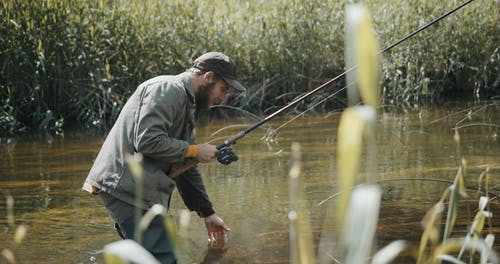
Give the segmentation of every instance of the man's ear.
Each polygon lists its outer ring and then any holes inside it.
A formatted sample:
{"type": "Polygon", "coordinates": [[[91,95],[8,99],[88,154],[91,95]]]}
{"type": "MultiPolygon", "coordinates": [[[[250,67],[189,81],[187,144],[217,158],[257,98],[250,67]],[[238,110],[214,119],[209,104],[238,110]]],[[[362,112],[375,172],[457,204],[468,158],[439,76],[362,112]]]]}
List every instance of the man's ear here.
{"type": "Polygon", "coordinates": [[[214,78],[215,74],[213,71],[206,71],[208,72],[204,73],[203,78],[204,82],[207,83],[212,83],[212,79],[214,78]]]}

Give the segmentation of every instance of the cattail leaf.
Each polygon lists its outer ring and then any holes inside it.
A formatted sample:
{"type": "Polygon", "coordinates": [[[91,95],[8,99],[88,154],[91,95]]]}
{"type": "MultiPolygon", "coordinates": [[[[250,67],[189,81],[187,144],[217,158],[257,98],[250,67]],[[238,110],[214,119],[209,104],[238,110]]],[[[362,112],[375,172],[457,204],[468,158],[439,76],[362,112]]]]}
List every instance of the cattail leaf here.
{"type": "Polygon", "coordinates": [[[494,239],[495,241],[495,235],[491,234],[488,234],[484,240],[484,246],[482,251],[481,252],[481,259],[480,263],[482,264],[493,263],[499,263],[499,258],[498,256],[493,249],[494,239]]]}
{"type": "Polygon", "coordinates": [[[133,176],[137,179],[142,179],[143,177],[143,170],[142,165],[143,161],[143,157],[141,153],[136,153],[132,155],[127,155],[125,158],[126,161],[130,171],[133,176]]]}
{"type": "Polygon", "coordinates": [[[446,261],[446,263],[459,264],[468,264],[455,257],[450,255],[441,255],[437,258],[442,261],[446,261]]]}
{"type": "Polygon", "coordinates": [[[15,244],[21,244],[27,233],[27,229],[28,229],[26,225],[19,225],[16,230],[14,237],[14,240],[15,244]]]}
{"type": "Polygon", "coordinates": [[[126,239],[108,244],[104,248],[104,258],[106,264],[118,264],[133,263],[156,264],[161,263],[148,251],[135,241],[130,239],[126,239]]]}
{"type": "Polygon", "coordinates": [[[424,231],[421,238],[418,252],[417,263],[420,263],[425,259],[424,252],[429,242],[436,242],[438,230],[439,222],[442,212],[444,208],[444,204],[442,200],[437,203],[429,210],[424,218],[423,223],[424,231]]]}
{"type": "Polygon", "coordinates": [[[114,254],[105,252],[103,253],[104,259],[104,263],[107,264],[129,264],[130,262],[125,260],[114,254]]]}
{"type": "Polygon", "coordinates": [[[460,135],[458,131],[459,130],[455,128],[454,130],[455,130],[454,136],[454,140],[456,144],[459,144],[460,142],[460,135]]]}
{"type": "Polygon", "coordinates": [[[292,263],[316,263],[314,253],[312,231],[307,211],[307,207],[304,202],[305,191],[299,181],[302,170],[302,165],[300,148],[300,144],[296,143],[292,143],[292,166],[289,173],[290,182],[289,186],[290,208],[289,214],[288,214],[290,222],[290,257],[292,263]]]}
{"type": "Polygon", "coordinates": [[[441,259],[443,255],[451,254],[451,253],[459,251],[462,247],[464,243],[464,239],[462,238],[458,238],[460,239],[450,239],[438,245],[434,250],[434,259],[441,259]]]}
{"type": "Polygon", "coordinates": [[[382,192],[378,186],[374,185],[364,186],[356,187],[353,192],[350,201],[346,218],[346,222],[350,224],[343,229],[343,240],[346,250],[345,263],[350,264],[365,263],[372,249],[376,228],[377,227],[381,196],[382,192]]]}
{"type": "Polygon", "coordinates": [[[191,219],[191,215],[189,210],[187,209],[181,209],[183,210],[179,210],[178,215],[179,213],[178,220],[178,233],[180,237],[187,237],[188,232],[188,228],[190,224],[191,219]]]}
{"type": "MultiPolygon", "coordinates": [[[[474,218],[474,220],[466,237],[466,242],[472,241],[476,241],[480,239],[480,235],[484,227],[485,219],[486,217],[483,210],[479,210],[476,214],[474,218]]],[[[471,250],[470,255],[472,256],[475,254],[476,248],[472,247],[471,250]]],[[[461,256],[463,252],[464,247],[459,254],[459,258],[461,256]]]]}
{"type": "Polygon", "coordinates": [[[337,161],[338,171],[339,193],[341,191],[339,213],[337,216],[340,229],[341,230],[351,188],[354,182],[355,175],[357,174],[359,167],[361,152],[361,148],[364,123],[362,119],[356,114],[354,108],[347,108],[342,114],[339,125],[338,136],[337,161]]]}
{"type": "Polygon", "coordinates": [[[479,200],[479,210],[481,211],[485,210],[486,207],[489,201],[489,198],[485,196],[481,196],[479,200]]]}
{"type": "Polygon", "coordinates": [[[363,124],[362,120],[356,116],[352,109],[348,109],[343,112],[340,120],[338,136],[338,144],[337,155],[339,191],[341,192],[340,203],[340,208],[338,216],[340,228],[342,224],[350,193],[350,190],[354,182],[354,178],[358,170],[361,152],[361,147],[363,124]]]}
{"type": "MultiPolygon", "coordinates": [[[[373,24],[368,10],[363,5],[351,5],[347,8],[346,23],[346,64],[349,69],[352,66],[356,65],[356,79],[361,97],[364,103],[377,109],[379,104],[379,60],[378,56],[380,48],[376,37],[373,31],[373,24]]],[[[353,80],[352,74],[348,75],[348,82],[353,80]]],[[[350,97],[350,102],[354,101],[350,97]]]]}
{"type": "Polygon", "coordinates": [[[14,206],[14,200],[13,196],[9,195],[7,195],[6,198],[7,216],[7,222],[9,226],[9,227],[14,228],[15,226],[14,206]]]}
{"type": "Polygon", "coordinates": [[[38,39],[37,44],[37,54],[41,56],[43,55],[43,50],[44,52],[43,45],[42,39],[38,39]]]}
{"type": "Polygon", "coordinates": [[[302,205],[297,212],[298,212],[297,216],[298,238],[298,250],[300,263],[316,263],[315,259],[313,237],[312,230],[310,222],[308,216],[307,212],[306,207],[302,205]]]}
{"type": "Polygon", "coordinates": [[[107,79],[110,80],[112,79],[112,74],[111,76],[110,68],[111,68],[108,60],[106,59],[105,67],[105,71],[107,79]]]}
{"type": "Polygon", "coordinates": [[[461,197],[467,197],[466,189],[465,184],[464,177],[465,179],[465,174],[467,167],[467,163],[466,159],[462,159],[461,162],[461,167],[462,169],[458,172],[456,177],[455,184],[457,186],[457,190],[461,197]]]}
{"type": "Polygon", "coordinates": [[[373,256],[371,264],[380,264],[391,263],[399,254],[405,250],[408,246],[407,242],[403,240],[397,240],[392,242],[388,245],[381,249],[373,256]]]}
{"type": "Polygon", "coordinates": [[[487,246],[491,249],[493,246],[495,238],[495,235],[493,234],[488,234],[485,239],[485,242],[487,246]]]}
{"type": "Polygon", "coordinates": [[[369,13],[365,8],[363,18],[357,33],[356,48],[357,52],[356,55],[358,68],[357,71],[360,93],[362,98],[365,103],[377,109],[379,104],[379,61],[378,57],[379,49],[379,45],[376,37],[373,31],[373,25],[369,13]]]}
{"type": "Polygon", "coordinates": [[[164,209],[163,216],[164,224],[167,235],[172,243],[174,250],[180,246],[180,238],[178,234],[177,227],[172,216],[167,215],[167,211],[165,210],[164,209]]]}
{"type": "Polygon", "coordinates": [[[155,217],[159,215],[163,215],[163,214],[166,210],[163,206],[159,204],[155,204],[143,215],[138,224],[134,235],[134,240],[140,243],[142,243],[142,236],[144,232],[149,226],[155,217]]]}
{"type": "Polygon", "coordinates": [[[481,233],[483,229],[485,221],[486,216],[485,215],[482,211],[479,211],[476,215],[474,220],[473,225],[472,223],[474,237],[477,238],[481,233]]]}
{"type": "Polygon", "coordinates": [[[7,263],[10,263],[15,264],[16,262],[15,256],[13,252],[9,249],[3,249],[2,252],[2,256],[6,261],[7,259],[7,263]]]}
{"type": "Polygon", "coordinates": [[[444,233],[443,240],[445,240],[450,236],[453,231],[457,216],[459,201],[460,197],[467,197],[465,185],[464,180],[464,172],[466,167],[466,163],[465,159],[462,159],[462,165],[458,168],[457,173],[455,177],[454,182],[450,189],[451,191],[449,201],[447,217],[445,225],[445,229],[444,233]]]}
{"type": "Polygon", "coordinates": [[[450,200],[449,204],[448,205],[448,210],[446,222],[445,226],[444,239],[445,240],[450,236],[453,230],[454,225],[456,221],[457,216],[458,204],[458,194],[456,186],[455,185],[451,187],[450,200]]]}

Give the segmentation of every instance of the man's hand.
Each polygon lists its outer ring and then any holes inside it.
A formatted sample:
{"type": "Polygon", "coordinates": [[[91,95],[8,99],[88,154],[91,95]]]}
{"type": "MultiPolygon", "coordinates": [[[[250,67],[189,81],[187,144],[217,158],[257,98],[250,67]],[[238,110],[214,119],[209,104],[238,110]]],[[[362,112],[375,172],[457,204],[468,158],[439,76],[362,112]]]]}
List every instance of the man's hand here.
{"type": "Polygon", "coordinates": [[[226,225],[222,219],[216,214],[215,213],[205,218],[205,223],[208,235],[209,242],[216,242],[220,243],[220,242],[224,243],[226,239],[226,232],[230,230],[226,225]]]}
{"type": "Polygon", "coordinates": [[[215,159],[218,151],[215,145],[205,144],[198,144],[198,154],[197,158],[199,162],[203,163],[207,163],[215,159]]]}

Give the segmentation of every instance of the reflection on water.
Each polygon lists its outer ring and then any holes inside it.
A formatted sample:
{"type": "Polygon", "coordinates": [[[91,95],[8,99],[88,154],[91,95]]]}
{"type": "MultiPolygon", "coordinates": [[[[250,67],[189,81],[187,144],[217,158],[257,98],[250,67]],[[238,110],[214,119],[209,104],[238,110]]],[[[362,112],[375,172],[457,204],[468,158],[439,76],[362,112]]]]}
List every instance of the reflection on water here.
{"type": "MultiPolygon", "coordinates": [[[[289,259],[288,238],[288,172],[290,168],[290,147],[292,142],[300,142],[304,161],[302,184],[305,189],[315,245],[327,235],[336,236],[335,223],[325,218],[327,208],[335,208],[336,136],[340,114],[298,119],[281,129],[276,137],[263,139],[267,127],[277,127],[289,119],[285,118],[275,120],[241,139],[233,148],[240,160],[227,166],[214,163],[200,165],[211,198],[218,213],[231,228],[226,245],[208,246],[204,225],[194,213],[179,246],[180,263],[287,263],[289,259]]],[[[471,113],[446,110],[429,109],[403,114],[389,112],[379,115],[377,143],[377,174],[372,176],[362,169],[357,183],[377,182],[383,191],[376,246],[380,248],[397,239],[404,239],[418,244],[422,232],[420,221],[454,179],[461,156],[466,158],[468,166],[466,176],[469,198],[461,202],[455,235],[461,236],[472,221],[477,207],[477,190],[479,176],[488,165],[490,169],[490,196],[496,197],[490,206],[494,217],[490,222],[494,234],[500,233],[499,221],[500,165],[500,144],[497,137],[500,121],[498,107],[476,108],[471,113]],[[453,143],[454,128],[460,127],[460,145],[453,143]]],[[[4,195],[9,194],[14,196],[16,223],[30,226],[25,241],[14,250],[19,263],[103,263],[101,249],[106,244],[118,239],[111,226],[111,222],[97,198],[80,191],[81,185],[103,140],[99,135],[69,133],[64,140],[57,140],[50,144],[37,140],[0,147],[0,189],[4,195]]],[[[226,129],[215,135],[209,136],[222,127],[241,122],[250,126],[252,121],[238,121],[211,123],[197,130],[198,142],[205,142],[214,138],[234,135],[238,130],[226,129]]],[[[13,231],[7,226],[5,204],[3,198],[0,203],[1,248],[15,248],[11,241],[13,231]]],[[[170,212],[175,217],[184,207],[179,195],[175,192],[170,212]]],[[[498,238],[494,249],[500,249],[498,238]]]]}

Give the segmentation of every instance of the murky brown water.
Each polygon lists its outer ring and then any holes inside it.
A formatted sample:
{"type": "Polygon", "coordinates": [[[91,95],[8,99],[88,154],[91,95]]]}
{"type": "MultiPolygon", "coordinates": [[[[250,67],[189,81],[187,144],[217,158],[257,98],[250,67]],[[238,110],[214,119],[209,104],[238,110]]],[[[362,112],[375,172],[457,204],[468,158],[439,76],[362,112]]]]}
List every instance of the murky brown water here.
{"type": "MultiPolygon", "coordinates": [[[[231,228],[227,245],[221,249],[209,249],[203,222],[193,213],[178,252],[180,263],[201,263],[204,259],[226,263],[287,263],[289,259],[288,238],[289,225],[287,216],[289,208],[288,174],[290,167],[290,148],[292,141],[301,143],[303,162],[303,172],[301,183],[305,190],[315,245],[329,234],[335,234],[333,222],[325,218],[327,207],[335,208],[336,199],[329,197],[336,193],[336,142],[339,112],[328,116],[301,118],[282,128],[272,142],[262,140],[266,130],[256,130],[239,141],[233,148],[241,160],[228,166],[217,164],[201,165],[207,188],[219,214],[231,228]]],[[[375,176],[361,171],[357,183],[375,182],[383,189],[382,202],[375,247],[380,248],[397,239],[418,243],[422,232],[420,221],[454,179],[458,166],[459,154],[467,160],[466,182],[469,198],[462,201],[455,236],[462,236],[475,215],[477,204],[476,194],[479,176],[488,165],[490,169],[490,196],[495,197],[490,206],[494,217],[490,222],[492,233],[496,234],[495,251],[499,251],[500,216],[500,140],[498,136],[500,120],[500,105],[486,107],[449,109],[428,109],[403,114],[387,112],[379,115],[377,143],[377,165],[375,176]],[[453,128],[457,123],[460,128],[461,143],[459,150],[453,140],[453,128]]],[[[17,247],[11,242],[13,232],[7,225],[5,199],[0,200],[0,249],[8,248],[13,249],[19,263],[103,263],[101,251],[103,246],[118,239],[111,227],[111,221],[97,198],[80,191],[81,185],[102,142],[102,137],[83,133],[67,133],[65,140],[20,142],[14,145],[0,146],[0,190],[15,197],[15,224],[26,224],[29,228],[26,239],[17,247]]],[[[236,123],[245,124],[239,130],[252,124],[252,120],[238,120],[207,125],[197,130],[199,142],[205,142],[214,138],[234,135],[239,129],[227,129],[210,138],[210,134],[221,128],[236,123]]],[[[175,192],[170,212],[175,216],[183,207],[180,197],[175,192]]],[[[282,118],[270,122],[269,126],[276,128],[289,119],[282,118]]]]}

